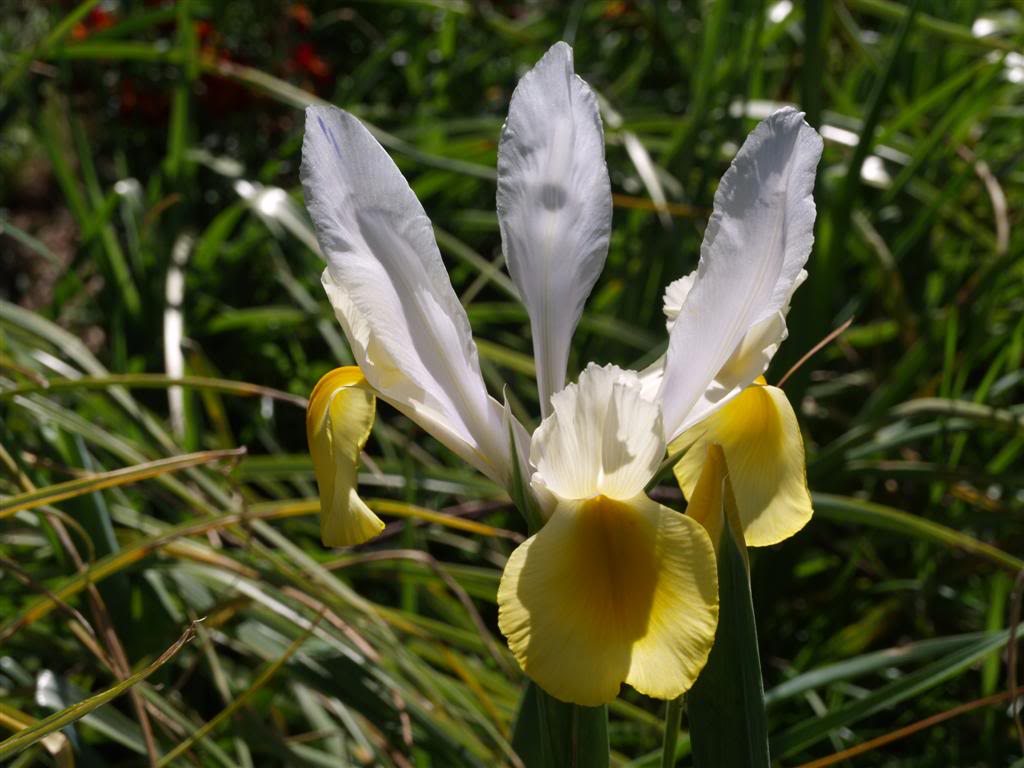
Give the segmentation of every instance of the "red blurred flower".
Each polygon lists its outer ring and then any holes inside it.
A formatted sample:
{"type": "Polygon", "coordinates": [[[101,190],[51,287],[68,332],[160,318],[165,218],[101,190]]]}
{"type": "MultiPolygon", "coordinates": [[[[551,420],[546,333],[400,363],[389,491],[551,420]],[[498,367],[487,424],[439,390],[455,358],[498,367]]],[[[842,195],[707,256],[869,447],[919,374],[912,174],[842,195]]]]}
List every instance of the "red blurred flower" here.
{"type": "Polygon", "coordinates": [[[308,42],[302,42],[292,51],[291,62],[295,69],[312,76],[317,79],[326,79],[330,74],[330,68],[326,61],[317,54],[312,43],[308,42]]]}
{"type": "Polygon", "coordinates": [[[311,27],[313,19],[312,11],[305,5],[300,3],[290,4],[287,10],[287,16],[294,21],[302,30],[307,30],[311,27]]]}
{"type": "Polygon", "coordinates": [[[72,39],[77,40],[83,40],[92,32],[114,26],[117,22],[117,16],[107,11],[100,7],[95,7],[89,11],[84,20],[75,24],[71,32],[72,39]]]}

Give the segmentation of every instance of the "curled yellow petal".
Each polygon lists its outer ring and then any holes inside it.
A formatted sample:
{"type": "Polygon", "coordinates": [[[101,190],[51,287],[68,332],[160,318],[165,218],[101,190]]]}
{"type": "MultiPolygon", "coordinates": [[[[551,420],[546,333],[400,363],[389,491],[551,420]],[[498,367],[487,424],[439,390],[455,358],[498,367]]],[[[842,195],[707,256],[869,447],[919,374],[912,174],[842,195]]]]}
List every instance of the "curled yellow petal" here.
{"type": "Polygon", "coordinates": [[[374,421],[375,397],[367,386],[359,367],[351,366],[334,369],[319,380],[310,398],[306,416],[307,438],[319,490],[321,507],[320,522],[321,537],[325,546],[349,546],[363,543],[380,533],[385,525],[356,494],[357,467],[360,453],[368,438],[374,421]]]}
{"type": "Polygon", "coordinates": [[[650,697],[674,699],[690,687],[704,665],[714,639],[718,613],[717,570],[710,538],[698,523],[641,495],[624,502],[601,496],[584,501],[560,502],[546,526],[512,552],[498,590],[499,626],[524,672],[559,700],[593,707],[614,700],[623,681],[650,697]]]}
{"type": "Polygon", "coordinates": [[[762,377],[757,382],[705,420],[679,437],[669,448],[670,454],[690,446],[673,468],[678,482],[692,507],[698,488],[698,481],[708,455],[708,445],[721,445],[747,546],[766,546],[780,542],[800,530],[811,519],[812,509],[807,483],[803,441],[794,411],[782,390],[765,384],[762,377]]]}
{"type": "MultiPolygon", "coordinates": [[[[717,557],[719,556],[723,533],[727,525],[738,534],[742,528],[723,450],[719,444],[711,443],[706,446],[706,457],[699,477],[693,491],[690,495],[687,515],[702,525],[709,534],[717,557]]],[[[745,562],[747,557],[745,547],[740,549],[745,562]]]]}
{"type": "Polygon", "coordinates": [[[720,446],[716,444],[709,444],[705,451],[706,455],[698,480],[688,498],[687,516],[701,524],[708,532],[717,556],[724,519],[722,512],[724,508],[725,484],[727,473],[724,455],[720,446]]]}

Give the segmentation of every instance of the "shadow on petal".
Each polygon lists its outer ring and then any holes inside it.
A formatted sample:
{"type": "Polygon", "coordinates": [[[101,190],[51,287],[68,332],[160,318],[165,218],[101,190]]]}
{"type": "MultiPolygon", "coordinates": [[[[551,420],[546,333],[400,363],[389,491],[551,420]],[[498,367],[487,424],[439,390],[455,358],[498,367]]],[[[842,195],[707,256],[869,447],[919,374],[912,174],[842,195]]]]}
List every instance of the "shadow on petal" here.
{"type": "Polygon", "coordinates": [[[499,588],[499,624],[523,670],[554,697],[590,707],[614,700],[623,681],[657,698],[675,698],[690,686],[703,666],[712,643],[717,619],[717,582],[714,557],[708,536],[697,523],[640,495],[624,503],[601,497],[574,504],[562,503],[544,528],[512,553],[499,588]]]}

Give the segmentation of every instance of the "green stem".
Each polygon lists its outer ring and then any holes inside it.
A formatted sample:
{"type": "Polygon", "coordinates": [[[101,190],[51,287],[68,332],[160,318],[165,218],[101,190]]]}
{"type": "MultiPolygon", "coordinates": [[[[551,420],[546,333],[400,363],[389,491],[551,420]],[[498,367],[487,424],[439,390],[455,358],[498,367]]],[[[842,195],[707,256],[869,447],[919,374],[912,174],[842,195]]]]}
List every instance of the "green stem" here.
{"type": "Polygon", "coordinates": [[[666,708],[664,738],[661,764],[661,768],[674,768],[676,761],[676,750],[684,702],[683,695],[669,701],[666,708]]]}

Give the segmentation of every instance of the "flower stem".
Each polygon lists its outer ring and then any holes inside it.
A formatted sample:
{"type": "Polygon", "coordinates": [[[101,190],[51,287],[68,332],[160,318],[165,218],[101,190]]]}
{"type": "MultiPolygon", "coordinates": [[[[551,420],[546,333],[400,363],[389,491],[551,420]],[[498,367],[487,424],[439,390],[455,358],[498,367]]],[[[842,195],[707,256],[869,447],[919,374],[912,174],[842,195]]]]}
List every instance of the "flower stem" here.
{"type": "Polygon", "coordinates": [[[661,768],[674,768],[676,761],[676,750],[684,702],[683,695],[669,701],[666,708],[664,738],[661,764],[661,768]]]}

